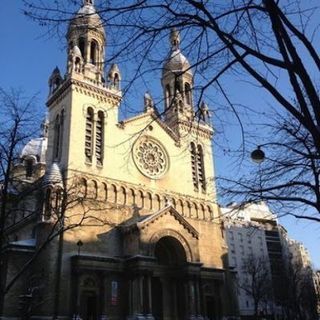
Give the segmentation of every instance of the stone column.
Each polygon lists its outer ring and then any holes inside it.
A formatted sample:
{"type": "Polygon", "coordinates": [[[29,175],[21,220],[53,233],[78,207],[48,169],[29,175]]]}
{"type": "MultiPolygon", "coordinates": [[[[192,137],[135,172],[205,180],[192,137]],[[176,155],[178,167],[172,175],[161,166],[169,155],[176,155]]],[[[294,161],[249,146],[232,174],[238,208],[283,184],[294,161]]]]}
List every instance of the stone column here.
{"type": "Polygon", "coordinates": [[[163,307],[163,320],[171,320],[171,294],[170,290],[169,281],[167,278],[161,278],[162,287],[163,307]]]}
{"type": "Polygon", "coordinates": [[[142,275],[138,275],[134,278],[133,283],[133,289],[132,293],[133,299],[133,319],[142,319],[144,320],[145,318],[143,315],[143,277],[142,275]]]}
{"type": "Polygon", "coordinates": [[[200,280],[198,276],[195,280],[195,284],[196,302],[196,310],[197,318],[198,320],[202,320],[203,318],[202,301],[202,293],[200,287],[200,280]]]}
{"type": "Polygon", "coordinates": [[[189,316],[188,318],[193,320],[194,318],[195,320],[195,290],[194,281],[191,279],[189,279],[188,282],[188,293],[189,297],[188,301],[189,305],[189,316]]]}
{"type": "Polygon", "coordinates": [[[107,317],[107,309],[106,290],[106,281],[107,279],[104,274],[100,274],[99,277],[100,284],[99,289],[99,294],[101,298],[99,300],[99,310],[101,314],[101,319],[106,319],[107,317]]]}
{"type": "Polygon", "coordinates": [[[146,319],[149,320],[154,320],[154,318],[152,314],[152,282],[151,275],[147,275],[146,277],[146,281],[147,299],[147,312],[146,319]]]}

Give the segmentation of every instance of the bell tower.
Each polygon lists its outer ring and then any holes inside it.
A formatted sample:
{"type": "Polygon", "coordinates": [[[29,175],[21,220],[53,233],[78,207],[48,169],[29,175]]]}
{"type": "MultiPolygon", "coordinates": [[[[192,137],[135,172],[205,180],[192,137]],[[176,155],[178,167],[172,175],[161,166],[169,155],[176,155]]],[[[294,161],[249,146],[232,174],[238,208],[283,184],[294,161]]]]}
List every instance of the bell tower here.
{"type": "Polygon", "coordinates": [[[67,34],[68,48],[68,59],[67,74],[77,73],[80,77],[82,75],[84,78],[99,82],[104,81],[103,77],[104,69],[104,60],[105,54],[104,50],[106,42],[106,37],[102,22],[95,9],[93,0],[84,0],[83,5],[70,23],[67,34]]]}
{"type": "Polygon", "coordinates": [[[171,51],[163,66],[162,75],[162,84],[164,96],[165,118],[166,123],[178,134],[179,130],[178,126],[180,121],[184,121],[189,122],[193,120],[194,116],[192,91],[193,83],[193,76],[190,64],[187,59],[182,53],[180,49],[180,35],[178,30],[173,29],[170,34],[171,51]]]}
{"type": "Polygon", "coordinates": [[[118,109],[121,99],[121,75],[117,64],[112,64],[105,77],[105,55],[106,35],[102,21],[95,8],[93,0],[83,0],[82,5],[70,22],[66,35],[67,43],[67,66],[66,71],[63,75],[57,67],[49,79],[49,96],[47,101],[49,121],[47,164],[54,162],[58,163],[61,169],[73,169],[84,172],[95,170],[103,170],[104,161],[107,156],[106,142],[110,135],[110,128],[118,122],[118,109]]]}

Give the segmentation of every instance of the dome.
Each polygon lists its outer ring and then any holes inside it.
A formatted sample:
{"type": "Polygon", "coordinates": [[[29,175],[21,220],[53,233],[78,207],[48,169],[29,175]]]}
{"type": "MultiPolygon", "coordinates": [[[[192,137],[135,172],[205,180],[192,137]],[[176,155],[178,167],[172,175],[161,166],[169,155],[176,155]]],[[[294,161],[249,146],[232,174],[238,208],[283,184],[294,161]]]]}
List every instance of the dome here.
{"type": "Polygon", "coordinates": [[[37,162],[40,162],[45,163],[46,154],[47,148],[47,139],[46,137],[42,137],[40,138],[36,138],[29,141],[23,148],[21,153],[20,158],[24,159],[31,158],[35,158],[37,162]]]}
{"type": "Polygon", "coordinates": [[[51,185],[52,186],[63,186],[63,181],[61,172],[59,166],[56,162],[53,162],[51,166],[46,170],[43,181],[43,186],[46,187],[51,185]]]}
{"type": "Polygon", "coordinates": [[[97,14],[93,4],[84,4],[79,10],[75,16],[71,21],[68,29],[68,33],[72,32],[74,29],[83,28],[89,28],[99,32],[103,34],[104,38],[105,36],[105,31],[100,16],[97,14]]]}
{"type": "Polygon", "coordinates": [[[72,50],[73,50],[73,52],[74,54],[79,56],[82,57],[81,51],[80,50],[78,46],[76,45],[75,45],[72,50]]]}
{"type": "Polygon", "coordinates": [[[165,62],[163,66],[163,75],[164,75],[168,72],[178,73],[182,73],[184,72],[189,74],[192,75],[190,64],[186,57],[182,54],[180,48],[179,49],[180,43],[180,35],[178,30],[174,29],[172,29],[170,35],[171,48],[171,52],[165,62]]]}
{"type": "Polygon", "coordinates": [[[163,74],[170,72],[176,73],[177,72],[184,72],[188,73],[192,75],[192,70],[191,72],[190,64],[186,57],[181,53],[180,49],[175,49],[177,50],[172,51],[170,55],[166,60],[163,67],[163,74]]]}

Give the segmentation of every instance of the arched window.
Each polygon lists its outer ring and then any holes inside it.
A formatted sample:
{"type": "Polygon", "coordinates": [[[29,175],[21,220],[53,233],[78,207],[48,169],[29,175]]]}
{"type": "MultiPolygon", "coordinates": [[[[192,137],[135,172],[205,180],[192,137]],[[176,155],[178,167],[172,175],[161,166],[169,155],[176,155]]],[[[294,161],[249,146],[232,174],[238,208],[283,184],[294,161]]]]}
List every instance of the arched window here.
{"type": "Polygon", "coordinates": [[[80,66],[81,61],[79,57],[78,56],[75,60],[75,70],[76,72],[80,72],[81,71],[80,66]]]}
{"type": "Polygon", "coordinates": [[[85,141],[85,158],[87,162],[92,162],[92,157],[93,137],[93,112],[92,108],[88,108],[87,110],[86,119],[85,141]]]}
{"type": "Polygon", "coordinates": [[[60,126],[59,130],[60,128],[59,141],[60,139],[59,148],[59,153],[58,157],[61,158],[62,152],[62,148],[63,144],[62,143],[63,139],[64,127],[64,119],[65,117],[64,110],[61,111],[60,120],[60,126]]]}
{"type": "Polygon", "coordinates": [[[177,208],[176,208],[178,212],[182,215],[184,215],[184,208],[182,200],[179,199],[177,203],[177,208]]]}
{"type": "Polygon", "coordinates": [[[45,200],[44,215],[45,219],[49,219],[51,216],[52,207],[51,200],[52,200],[51,197],[52,192],[51,188],[46,189],[45,200]]]}
{"type": "Polygon", "coordinates": [[[167,83],[165,93],[165,95],[167,108],[170,108],[171,98],[171,94],[170,87],[167,83]]]}
{"type": "Polygon", "coordinates": [[[120,89],[120,82],[119,75],[120,74],[116,73],[115,72],[113,81],[114,85],[115,90],[116,89],[120,89]]]}
{"type": "Polygon", "coordinates": [[[103,164],[104,146],[104,115],[102,111],[99,111],[98,114],[96,125],[96,142],[95,146],[96,152],[96,156],[97,164],[101,165],[103,164]]]}
{"type": "Polygon", "coordinates": [[[191,88],[189,83],[185,83],[185,98],[186,104],[191,105],[191,88]]]}
{"type": "Polygon", "coordinates": [[[190,147],[191,148],[190,153],[191,151],[191,161],[192,177],[193,185],[196,191],[198,190],[198,182],[197,165],[197,153],[195,144],[192,141],[190,147]]]}
{"type": "Polygon", "coordinates": [[[34,160],[35,159],[28,159],[25,161],[26,177],[27,178],[33,177],[32,176],[33,172],[34,160]]]}
{"type": "Polygon", "coordinates": [[[192,215],[190,215],[194,218],[198,218],[198,207],[196,203],[192,203],[192,215]]]}
{"type": "Polygon", "coordinates": [[[110,190],[111,188],[110,192],[111,190],[110,194],[111,192],[110,196],[109,201],[113,203],[117,203],[117,187],[113,184],[112,183],[110,190]]]}
{"type": "Polygon", "coordinates": [[[139,208],[143,208],[144,206],[144,195],[142,191],[140,189],[137,194],[137,205],[139,208]]]}
{"type": "Polygon", "coordinates": [[[126,189],[123,187],[121,187],[119,193],[119,198],[118,203],[122,205],[125,205],[127,201],[126,196],[126,189]]]}
{"type": "Polygon", "coordinates": [[[175,95],[177,91],[180,93],[181,93],[181,88],[180,83],[177,79],[175,82],[175,95]]]}
{"type": "Polygon", "coordinates": [[[79,41],[79,48],[81,52],[82,57],[84,58],[85,56],[85,40],[84,38],[80,38],[79,41]]]}
{"type": "Polygon", "coordinates": [[[203,204],[201,204],[200,207],[200,211],[199,218],[204,220],[205,218],[205,208],[203,204]]]}
{"type": "Polygon", "coordinates": [[[148,192],[146,196],[146,200],[145,203],[146,201],[145,205],[146,209],[150,209],[151,211],[152,207],[152,196],[150,192],[148,192]]]}
{"type": "Polygon", "coordinates": [[[108,198],[108,190],[107,185],[106,183],[102,183],[102,186],[101,190],[102,194],[102,198],[103,200],[107,200],[108,198]]]}
{"type": "Polygon", "coordinates": [[[204,161],[203,149],[202,149],[201,145],[198,145],[197,162],[197,167],[199,183],[200,183],[202,191],[204,192],[206,191],[206,187],[204,161]]]}
{"type": "Polygon", "coordinates": [[[90,63],[95,64],[93,65],[97,65],[98,55],[98,45],[96,41],[94,40],[92,40],[90,46],[90,63]]]}
{"type": "Polygon", "coordinates": [[[192,207],[190,203],[191,202],[187,202],[187,210],[186,215],[187,217],[191,217],[192,215],[192,207]]]}
{"type": "Polygon", "coordinates": [[[61,131],[60,130],[60,117],[61,116],[57,115],[55,120],[54,131],[54,141],[53,158],[54,160],[58,158],[59,157],[60,143],[61,143],[60,138],[61,131]]]}
{"type": "Polygon", "coordinates": [[[97,199],[98,193],[98,187],[97,182],[93,180],[91,185],[91,189],[93,189],[89,191],[91,191],[92,197],[93,199],[97,199]]]}
{"type": "Polygon", "coordinates": [[[208,212],[208,219],[211,220],[213,219],[213,212],[211,207],[209,206],[207,206],[208,212]]]}
{"type": "Polygon", "coordinates": [[[86,179],[82,178],[80,181],[80,192],[79,196],[81,197],[85,197],[83,198],[87,197],[87,183],[86,179]]]}
{"type": "Polygon", "coordinates": [[[132,189],[130,189],[129,192],[129,205],[132,205],[136,203],[135,191],[132,189]]]}
{"type": "Polygon", "coordinates": [[[159,195],[157,193],[155,196],[155,209],[160,210],[161,206],[161,200],[159,195]]]}

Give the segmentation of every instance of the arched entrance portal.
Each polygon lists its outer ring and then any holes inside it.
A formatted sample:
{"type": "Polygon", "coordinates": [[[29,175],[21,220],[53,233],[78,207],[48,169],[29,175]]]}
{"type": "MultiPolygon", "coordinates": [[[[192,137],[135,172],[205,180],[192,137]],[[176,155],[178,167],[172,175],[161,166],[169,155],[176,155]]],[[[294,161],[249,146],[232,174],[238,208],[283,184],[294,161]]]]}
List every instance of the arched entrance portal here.
{"type": "Polygon", "coordinates": [[[186,294],[186,285],[183,268],[187,263],[187,259],[185,250],[181,243],[175,237],[169,236],[165,236],[158,240],[155,246],[154,253],[157,260],[158,267],[152,280],[152,306],[153,314],[156,320],[169,319],[181,319],[185,318],[187,313],[186,294]]]}
{"type": "Polygon", "coordinates": [[[180,242],[175,238],[171,236],[166,236],[162,238],[156,243],[155,250],[155,256],[157,260],[160,265],[175,266],[179,266],[183,265],[187,262],[185,250],[184,249],[180,242]]]}

